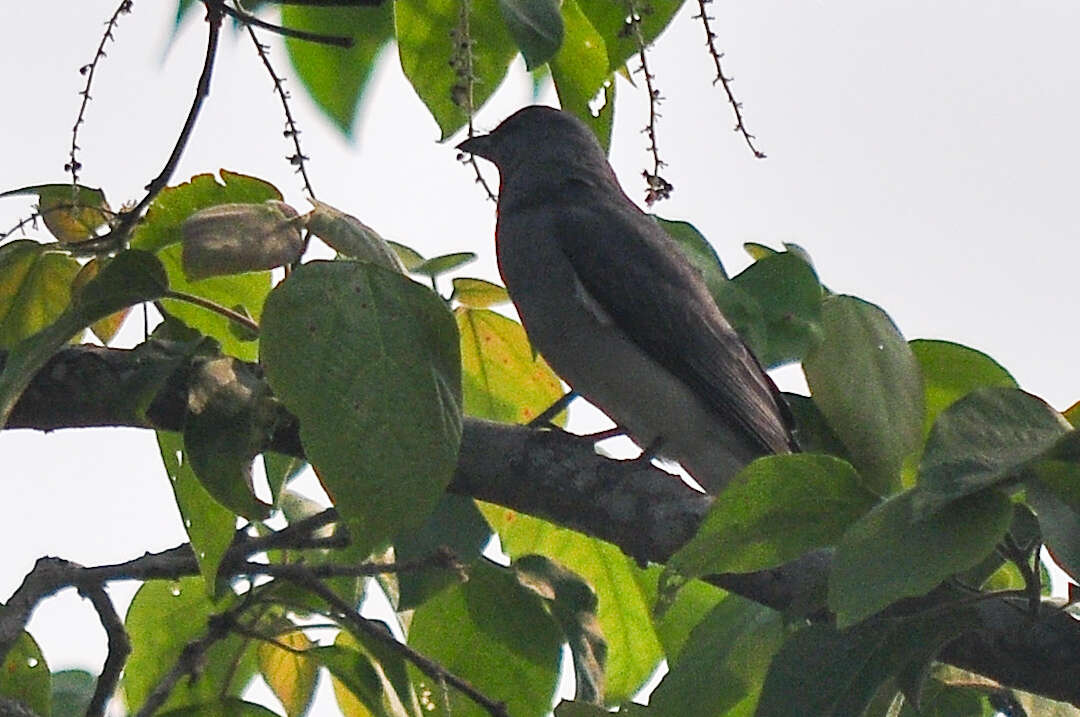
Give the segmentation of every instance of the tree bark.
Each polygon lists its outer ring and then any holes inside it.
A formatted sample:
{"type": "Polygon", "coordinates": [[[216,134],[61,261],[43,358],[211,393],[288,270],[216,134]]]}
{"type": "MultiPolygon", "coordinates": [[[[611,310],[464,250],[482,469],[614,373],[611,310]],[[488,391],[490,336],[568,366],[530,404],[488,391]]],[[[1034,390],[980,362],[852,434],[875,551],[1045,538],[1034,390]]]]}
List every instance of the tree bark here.
{"type": "MultiPolygon", "coordinates": [[[[466,418],[458,466],[449,490],[534,515],[612,543],[640,562],[663,562],[693,534],[713,499],[693,490],[669,474],[644,462],[611,459],[597,455],[590,440],[559,431],[539,430],[466,418]]],[[[177,431],[183,427],[190,363],[177,360],[178,353],[167,345],[146,345],[134,351],[85,345],[63,349],[40,371],[17,405],[7,426],[43,430],[96,426],[130,426],[177,431]],[[149,390],[155,395],[147,410],[142,411],[149,390]]],[[[1034,615],[1021,600],[994,597],[975,603],[983,627],[946,646],[939,659],[1014,687],[1080,705],[1080,623],[1065,612],[1047,606],[1034,615]]],[[[778,568],[752,573],[709,576],[712,583],[777,610],[786,610],[826,583],[831,562],[831,551],[819,550],[778,568]]],[[[297,420],[280,407],[277,429],[265,448],[302,458],[297,420]]],[[[922,610],[947,597],[941,590],[903,605],[922,610]]],[[[257,364],[238,364],[238,369],[262,378],[257,364]]],[[[829,620],[830,616],[823,612],[814,619],[829,620]]]]}

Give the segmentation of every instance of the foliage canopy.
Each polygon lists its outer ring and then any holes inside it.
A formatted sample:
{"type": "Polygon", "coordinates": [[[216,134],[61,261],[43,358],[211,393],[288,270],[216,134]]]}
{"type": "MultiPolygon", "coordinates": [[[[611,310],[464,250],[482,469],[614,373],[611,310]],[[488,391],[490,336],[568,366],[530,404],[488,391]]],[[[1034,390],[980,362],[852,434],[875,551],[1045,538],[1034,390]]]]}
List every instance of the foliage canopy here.
{"type": "MultiPolygon", "coordinates": [[[[289,717],[308,713],[320,670],[331,675],[339,707],[345,715],[545,715],[552,710],[564,655],[571,659],[576,698],[554,706],[558,717],[619,712],[663,715],[987,715],[1019,705],[1013,687],[1028,690],[1028,713],[1050,714],[1052,697],[1078,703],[1079,632],[1068,608],[1050,599],[1040,548],[1072,579],[1080,578],[1080,411],[1059,412],[1019,387],[1006,369],[976,349],[945,341],[907,340],[881,307],[822,286],[808,251],[747,245],[754,264],[730,277],[705,238],[689,223],[656,218],[702,272],[718,304],[766,367],[801,363],[811,395],[788,395],[803,453],[758,459],[713,502],[650,466],[596,456],[590,444],[557,431],[521,428],[561,397],[561,384],[514,320],[492,308],[507,303],[506,289],[463,272],[473,255],[460,251],[430,258],[388,241],[349,213],[317,201],[304,173],[313,210],[294,209],[268,180],[226,170],[168,185],[194,119],[182,129],[173,157],[139,202],[114,209],[103,190],[80,185],[74,142],[67,182],[17,188],[0,196],[31,196],[45,230],[0,244],[0,422],[13,428],[127,424],[154,430],[190,545],[96,569],[44,558],[0,612],[0,696],[40,715],[99,714],[115,693],[132,714],[274,715],[242,697],[253,678],[265,680],[289,717]],[[68,585],[91,600],[109,634],[110,657],[100,674],[54,672],[24,626],[36,602],[68,585]],[[107,348],[129,310],[150,304],[163,320],[131,351],[107,348]],[[145,580],[122,621],[103,590],[109,580],[145,580]],[[88,358],[118,368],[116,385],[57,370],[88,358]],[[309,464],[333,503],[323,506],[289,488],[309,464]],[[360,616],[359,603],[378,591],[389,599],[388,623],[360,616]],[[665,659],[669,668],[646,707],[629,701],[665,659]],[[313,235],[338,252],[334,262],[306,258],[313,235]],[[264,467],[270,502],[255,494],[252,465],[264,467]],[[502,566],[484,555],[494,535],[511,562],[502,566]],[[80,344],[89,330],[104,347],[80,344]]],[[[650,102],[656,102],[645,52],[684,5],[679,0],[397,0],[393,3],[291,4],[180,0],[176,16],[205,11],[209,50],[200,86],[208,82],[218,34],[227,15],[250,32],[284,33],[293,73],[341,132],[350,132],[378,53],[393,42],[404,72],[448,139],[496,91],[519,52],[539,81],[549,74],[562,104],[609,142],[616,75],[640,72],[650,102]]],[[[650,124],[654,166],[646,175],[651,200],[668,192],[650,124]]],[[[292,165],[305,170],[298,130],[287,113],[292,165]]],[[[124,0],[107,26],[106,37],[133,4],[124,0]]]]}

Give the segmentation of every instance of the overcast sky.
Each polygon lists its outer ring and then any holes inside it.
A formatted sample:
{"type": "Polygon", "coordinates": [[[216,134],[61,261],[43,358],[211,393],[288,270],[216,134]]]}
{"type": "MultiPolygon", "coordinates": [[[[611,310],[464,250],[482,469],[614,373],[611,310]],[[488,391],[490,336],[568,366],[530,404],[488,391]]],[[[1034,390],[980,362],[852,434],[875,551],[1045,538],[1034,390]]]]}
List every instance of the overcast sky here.
{"type": "MultiPolygon", "coordinates": [[[[907,336],[956,340],[987,352],[1013,373],[1023,387],[1063,410],[1080,397],[1076,296],[1078,203],[1075,183],[1080,157],[1078,86],[1080,7],[1076,2],[961,0],[949,2],[760,1],[710,4],[728,72],[766,160],[755,160],[731,128],[733,121],[721,90],[711,87],[712,69],[689,7],[658,42],[651,61],[666,102],[657,132],[674,198],[654,208],[660,215],[691,221],[710,238],[730,271],[747,265],[743,242],[796,242],[808,250],[828,287],[879,303],[907,336]]],[[[150,432],[86,429],[46,435],[20,432],[3,433],[5,515],[0,527],[0,599],[6,599],[38,556],[52,554],[89,564],[124,560],[184,539],[150,432]]],[[[293,82],[294,105],[317,194],[392,238],[428,254],[468,250],[481,256],[465,273],[495,279],[492,239],[495,214],[450,145],[437,145],[438,128],[404,79],[392,48],[383,57],[354,142],[337,135],[293,82]]],[[[141,196],[143,185],[159,171],[191,99],[205,43],[197,11],[169,48],[172,3],[136,0],[133,14],[123,18],[99,75],[81,138],[84,183],[104,187],[113,206],[141,196]]],[[[63,169],[82,80],[76,69],[89,60],[116,0],[38,0],[32,3],[0,3],[0,74],[4,83],[4,109],[0,117],[0,189],[65,180],[63,169]]],[[[303,211],[299,180],[285,161],[281,109],[246,37],[225,33],[210,99],[174,181],[222,167],[271,180],[303,211]]],[[[85,665],[96,671],[104,654],[104,639],[92,612],[70,594],[41,608],[31,627],[53,666],[85,665]]],[[[632,198],[643,197],[646,96],[619,78],[613,164],[632,198]]],[[[483,130],[531,99],[531,85],[520,66],[477,120],[483,130]]],[[[0,199],[0,224],[4,230],[26,214],[27,202],[0,199]]],[[[279,72],[290,74],[278,40],[273,41],[279,72]]],[[[797,371],[781,372],[781,384],[798,386],[797,371]]]]}

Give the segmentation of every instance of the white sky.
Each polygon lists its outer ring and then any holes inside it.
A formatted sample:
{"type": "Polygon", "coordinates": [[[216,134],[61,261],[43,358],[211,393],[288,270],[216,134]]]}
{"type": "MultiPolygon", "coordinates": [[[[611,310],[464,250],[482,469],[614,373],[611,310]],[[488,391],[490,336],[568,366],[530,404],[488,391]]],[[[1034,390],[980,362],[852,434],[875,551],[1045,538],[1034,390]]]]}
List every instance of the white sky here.
{"type": "MultiPolygon", "coordinates": [[[[658,139],[676,194],[655,209],[662,216],[692,221],[710,238],[730,271],[747,265],[742,242],[797,242],[810,252],[826,285],[880,303],[908,336],[952,339],[987,351],[1028,389],[1062,410],[1080,397],[1074,366],[1080,343],[1075,326],[1078,205],[1075,184],[1080,155],[1078,86],[1080,5],[1069,1],[954,0],[950,2],[760,1],[710,4],[728,72],[767,160],[754,160],[731,127],[734,123],[702,47],[702,30],[685,11],[659,42],[650,60],[665,98],[658,139]]],[[[6,468],[4,518],[0,524],[0,600],[8,596],[40,555],[53,554],[88,564],[125,560],[184,539],[151,433],[131,430],[82,430],[46,434],[0,433],[6,468]]],[[[465,273],[496,280],[492,246],[494,213],[449,145],[438,145],[436,125],[405,81],[392,50],[383,57],[354,143],[335,134],[293,81],[294,106],[318,196],[427,255],[470,249],[481,256],[465,273]]],[[[113,205],[140,197],[143,185],[158,172],[189,105],[203,52],[204,32],[195,12],[166,54],[173,2],[135,2],[134,14],[124,17],[99,72],[81,141],[84,183],[104,187],[113,205]]],[[[67,179],[63,171],[82,80],[76,69],[89,60],[117,0],[0,2],[0,66],[5,102],[0,118],[0,189],[67,179]]],[[[270,179],[303,211],[300,185],[287,163],[281,109],[246,37],[225,33],[209,102],[174,181],[222,167],[270,179]]],[[[43,605],[31,626],[53,666],[86,665],[95,672],[105,652],[103,635],[91,610],[69,594],[43,605]]],[[[619,80],[613,165],[633,198],[643,196],[645,96],[619,80]]],[[[518,67],[477,122],[485,130],[530,99],[531,85],[518,67]]],[[[2,200],[0,231],[26,214],[27,203],[2,200]]],[[[279,73],[290,74],[279,40],[273,39],[279,73]]],[[[797,373],[787,370],[780,382],[797,386],[797,373]]]]}

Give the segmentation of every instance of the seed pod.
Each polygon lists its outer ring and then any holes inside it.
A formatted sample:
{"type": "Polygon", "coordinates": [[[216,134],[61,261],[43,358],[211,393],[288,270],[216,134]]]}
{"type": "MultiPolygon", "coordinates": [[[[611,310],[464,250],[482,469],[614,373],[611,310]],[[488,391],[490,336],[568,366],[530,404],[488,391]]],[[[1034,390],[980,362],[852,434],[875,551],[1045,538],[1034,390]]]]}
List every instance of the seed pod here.
{"type": "Polygon", "coordinates": [[[383,238],[373,229],[354,217],[322,202],[311,200],[316,208],[305,217],[308,230],[338,252],[343,255],[376,264],[400,273],[406,273],[405,268],[398,256],[383,238]]]}
{"type": "Polygon", "coordinates": [[[181,228],[183,240],[182,265],[188,279],[196,280],[214,276],[270,269],[297,261],[303,252],[304,246],[298,214],[295,209],[281,201],[271,200],[264,203],[224,204],[207,208],[194,213],[185,220],[181,228]]]}

